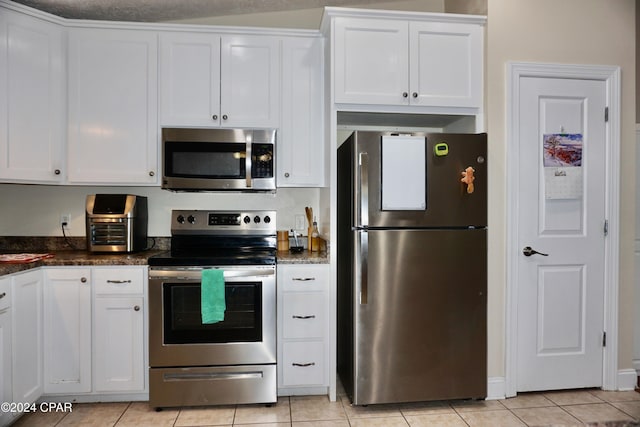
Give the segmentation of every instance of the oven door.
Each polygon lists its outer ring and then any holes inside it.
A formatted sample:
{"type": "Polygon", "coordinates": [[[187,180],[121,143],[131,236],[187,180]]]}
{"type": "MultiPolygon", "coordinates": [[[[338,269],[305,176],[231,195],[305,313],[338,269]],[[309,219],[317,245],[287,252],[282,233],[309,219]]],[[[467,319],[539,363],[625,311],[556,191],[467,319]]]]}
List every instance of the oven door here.
{"type": "Polygon", "coordinates": [[[202,267],[149,267],[149,355],[151,367],[223,366],[228,365],[271,364],[276,362],[276,299],[275,266],[228,266],[220,267],[224,272],[226,308],[224,320],[214,324],[203,324],[201,316],[201,285],[202,267]]]}

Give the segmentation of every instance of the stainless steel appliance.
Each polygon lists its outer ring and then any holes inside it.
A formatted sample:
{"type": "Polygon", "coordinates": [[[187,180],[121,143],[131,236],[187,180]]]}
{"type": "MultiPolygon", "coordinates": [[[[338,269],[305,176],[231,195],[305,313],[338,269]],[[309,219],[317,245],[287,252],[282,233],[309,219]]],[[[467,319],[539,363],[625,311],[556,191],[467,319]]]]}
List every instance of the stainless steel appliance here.
{"type": "Polygon", "coordinates": [[[276,213],[272,211],[193,211],[173,210],[171,222],[171,251],[151,257],[149,261],[149,357],[150,403],[152,407],[196,406],[217,404],[274,403],[277,399],[276,366],[276,213]],[[201,315],[201,288],[203,272],[208,269],[219,269],[223,271],[226,308],[223,321],[215,323],[203,323],[201,315]]]}
{"type": "Polygon", "coordinates": [[[483,398],[487,393],[486,318],[487,257],[486,253],[487,193],[486,135],[436,134],[393,135],[387,132],[358,132],[353,133],[338,149],[338,226],[337,230],[338,308],[338,372],[347,393],[355,405],[463,398],[483,398]]]}
{"type": "Polygon", "coordinates": [[[163,167],[162,188],[177,191],[275,191],[275,151],[276,131],[272,129],[207,129],[163,128],[162,133],[162,161],[163,167]]]}
{"type": "Polygon", "coordinates": [[[144,250],[147,246],[148,220],[148,205],[146,197],[127,194],[97,194],[86,196],[86,227],[87,249],[91,252],[132,252],[144,250]]]}

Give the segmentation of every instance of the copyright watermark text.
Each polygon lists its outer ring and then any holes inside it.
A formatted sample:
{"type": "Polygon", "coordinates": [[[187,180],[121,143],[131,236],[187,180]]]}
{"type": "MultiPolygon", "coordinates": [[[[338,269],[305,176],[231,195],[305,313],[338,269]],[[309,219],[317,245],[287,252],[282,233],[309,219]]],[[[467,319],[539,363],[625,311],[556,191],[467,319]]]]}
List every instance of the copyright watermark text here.
{"type": "Polygon", "coordinates": [[[5,413],[20,413],[43,412],[47,413],[52,412],[72,412],[73,410],[71,402],[42,402],[38,403],[8,402],[2,402],[0,405],[0,412],[5,413]]]}

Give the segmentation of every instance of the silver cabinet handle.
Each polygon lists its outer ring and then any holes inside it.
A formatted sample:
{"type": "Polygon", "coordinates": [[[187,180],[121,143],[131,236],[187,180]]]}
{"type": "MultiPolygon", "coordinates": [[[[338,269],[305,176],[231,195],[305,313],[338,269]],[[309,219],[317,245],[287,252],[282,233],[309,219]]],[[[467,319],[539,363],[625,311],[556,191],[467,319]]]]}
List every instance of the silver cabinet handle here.
{"type": "Polygon", "coordinates": [[[408,93],[407,92],[403,92],[402,94],[403,98],[407,98],[408,97],[408,93]]]}
{"type": "Polygon", "coordinates": [[[292,366],[299,367],[308,367],[315,366],[315,364],[314,362],[306,363],[294,363],[296,362],[292,363],[292,366]]]}
{"type": "Polygon", "coordinates": [[[59,175],[61,174],[61,170],[59,169],[55,169],[54,172],[55,175],[59,175]]]}
{"type": "Polygon", "coordinates": [[[304,316],[294,315],[291,317],[294,319],[304,319],[302,320],[310,319],[314,319],[317,317],[314,315],[308,315],[304,316]]]}
{"type": "Polygon", "coordinates": [[[151,177],[155,176],[155,172],[154,171],[150,171],[149,174],[150,178],[151,177]]]}
{"type": "Polygon", "coordinates": [[[413,98],[417,98],[418,97],[418,93],[417,92],[413,92],[412,95],[413,98]]]}
{"type": "Polygon", "coordinates": [[[224,120],[227,120],[228,118],[228,114],[227,116],[226,114],[222,116],[223,121],[224,120]]]}
{"type": "Polygon", "coordinates": [[[132,281],[130,280],[107,280],[107,283],[116,284],[121,284],[132,283],[132,281]]]}
{"type": "Polygon", "coordinates": [[[0,294],[0,299],[4,298],[6,296],[6,292],[2,292],[4,293],[0,294]]]}
{"type": "Polygon", "coordinates": [[[218,115],[216,114],[215,113],[212,117],[213,120],[216,121],[218,120],[218,115]]]}
{"type": "Polygon", "coordinates": [[[85,283],[87,282],[87,278],[85,277],[83,277],[80,279],[81,283],[85,283]]]}
{"type": "Polygon", "coordinates": [[[548,256],[548,254],[542,253],[535,250],[529,246],[525,246],[527,247],[523,248],[523,254],[528,257],[529,257],[536,254],[543,256],[548,256]]]}
{"type": "Polygon", "coordinates": [[[134,305],[134,311],[140,311],[140,306],[136,305],[135,307],[134,305]]]}
{"type": "Polygon", "coordinates": [[[285,172],[284,175],[286,178],[290,177],[290,174],[287,172],[285,172]]]}
{"type": "Polygon", "coordinates": [[[299,277],[295,277],[291,279],[294,281],[314,281],[316,280],[315,277],[303,277],[305,278],[299,277]]]}

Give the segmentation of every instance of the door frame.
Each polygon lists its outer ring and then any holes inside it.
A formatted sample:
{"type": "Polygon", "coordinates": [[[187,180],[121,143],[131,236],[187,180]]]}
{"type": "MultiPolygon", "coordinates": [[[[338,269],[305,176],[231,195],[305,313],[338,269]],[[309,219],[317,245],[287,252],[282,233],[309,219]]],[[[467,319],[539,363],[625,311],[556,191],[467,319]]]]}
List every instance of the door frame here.
{"type": "Polygon", "coordinates": [[[618,350],[619,263],[619,230],[620,134],[620,110],[621,106],[620,83],[620,67],[611,66],[531,63],[525,62],[507,62],[506,114],[506,174],[509,178],[506,183],[507,208],[506,251],[505,336],[505,393],[508,398],[517,395],[517,342],[518,320],[517,310],[518,294],[517,278],[520,253],[518,227],[518,191],[520,178],[518,169],[519,147],[520,82],[525,77],[578,79],[604,81],[606,88],[606,104],[608,108],[608,120],[605,131],[606,137],[605,174],[606,178],[605,191],[605,217],[608,221],[608,234],[605,240],[604,293],[604,322],[603,329],[607,334],[607,342],[604,348],[602,372],[603,376],[602,389],[607,390],[617,390],[618,350]]]}

